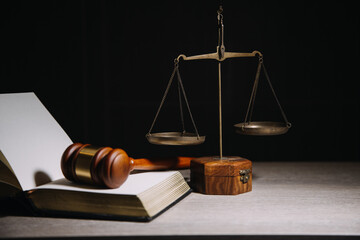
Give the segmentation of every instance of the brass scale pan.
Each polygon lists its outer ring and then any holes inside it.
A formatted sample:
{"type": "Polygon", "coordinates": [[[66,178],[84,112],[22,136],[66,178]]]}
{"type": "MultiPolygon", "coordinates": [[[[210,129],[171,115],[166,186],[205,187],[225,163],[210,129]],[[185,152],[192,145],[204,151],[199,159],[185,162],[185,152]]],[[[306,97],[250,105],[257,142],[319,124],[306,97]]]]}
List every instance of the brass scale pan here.
{"type": "Polygon", "coordinates": [[[261,121],[254,121],[256,122],[239,123],[234,125],[235,128],[237,133],[244,135],[263,136],[278,135],[285,134],[288,130],[290,128],[287,124],[283,122],[261,121]]]}
{"type": "Polygon", "coordinates": [[[198,135],[194,133],[170,132],[160,132],[158,133],[150,133],[152,134],[146,136],[148,141],[152,144],[163,145],[195,145],[202,144],[205,140],[205,136],[198,136],[198,135]]]}

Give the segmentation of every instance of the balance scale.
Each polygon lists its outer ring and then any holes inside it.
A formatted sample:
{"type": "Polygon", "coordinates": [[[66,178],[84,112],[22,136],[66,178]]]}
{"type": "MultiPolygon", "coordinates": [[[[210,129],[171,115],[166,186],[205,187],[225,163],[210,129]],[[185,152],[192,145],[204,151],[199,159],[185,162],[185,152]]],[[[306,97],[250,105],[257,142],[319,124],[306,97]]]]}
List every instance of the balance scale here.
{"type": "Polygon", "coordinates": [[[187,56],[183,54],[174,59],[174,68],[157,112],[146,137],[150,144],[165,145],[196,145],[204,143],[206,137],[200,135],[197,129],[189,104],[181,78],[179,70],[179,64],[181,59],[186,61],[212,59],[218,61],[218,94],[219,102],[218,106],[219,118],[219,156],[205,157],[198,158],[191,161],[191,182],[195,190],[207,194],[220,194],[222,195],[235,194],[251,191],[252,173],[252,164],[250,160],[235,156],[223,156],[222,131],[222,103],[221,88],[222,82],[221,65],[222,61],[231,58],[258,57],[258,65],[249,102],[244,121],[234,125],[236,132],[243,135],[249,135],[264,136],[284,134],[290,129],[291,125],[284,112],[276,95],[263,61],[263,55],[258,51],[254,51],[250,53],[226,52],[224,44],[224,35],[223,12],[222,5],[217,12],[218,26],[218,45],[215,53],[211,53],[191,56],[187,56]],[[180,111],[180,115],[183,129],[181,131],[152,133],[153,128],[173,82],[175,75],[178,81],[178,87],[180,111]],[[262,121],[251,121],[261,70],[263,71],[273,95],[281,112],[284,122],[262,121]],[[187,132],[185,128],[182,101],[182,96],[184,100],[194,128],[195,132],[187,132]]]}

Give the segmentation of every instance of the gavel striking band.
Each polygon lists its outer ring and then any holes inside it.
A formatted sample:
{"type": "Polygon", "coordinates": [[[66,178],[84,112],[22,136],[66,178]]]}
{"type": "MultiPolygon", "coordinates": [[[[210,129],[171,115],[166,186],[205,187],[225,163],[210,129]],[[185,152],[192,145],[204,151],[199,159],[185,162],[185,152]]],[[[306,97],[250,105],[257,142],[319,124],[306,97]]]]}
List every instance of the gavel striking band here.
{"type": "Polygon", "coordinates": [[[109,147],[96,147],[89,144],[74,143],[67,148],[64,152],[61,159],[61,167],[64,177],[71,181],[86,183],[113,188],[117,188],[123,184],[132,170],[155,170],[176,169],[189,168],[191,159],[190,157],[180,157],[157,159],[148,159],[144,158],[140,159],[134,159],[128,156],[124,150],[117,148],[114,149],[109,147]]]}

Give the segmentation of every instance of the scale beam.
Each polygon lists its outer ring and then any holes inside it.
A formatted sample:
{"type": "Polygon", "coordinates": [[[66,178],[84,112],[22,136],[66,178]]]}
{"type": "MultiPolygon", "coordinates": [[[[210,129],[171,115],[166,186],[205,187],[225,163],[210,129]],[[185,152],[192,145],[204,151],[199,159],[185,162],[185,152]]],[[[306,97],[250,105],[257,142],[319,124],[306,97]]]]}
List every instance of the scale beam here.
{"type": "Polygon", "coordinates": [[[262,56],[261,52],[255,50],[254,52],[248,53],[228,52],[224,52],[224,57],[222,58],[220,58],[220,56],[218,52],[206,54],[197,55],[191,56],[187,56],[183,54],[180,54],[176,59],[178,62],[181,58],[184,60],[198,60],[213,59],[219,61],[223,61],[228,58],[232,58],[249,57],[260,57],[262,56]]]}

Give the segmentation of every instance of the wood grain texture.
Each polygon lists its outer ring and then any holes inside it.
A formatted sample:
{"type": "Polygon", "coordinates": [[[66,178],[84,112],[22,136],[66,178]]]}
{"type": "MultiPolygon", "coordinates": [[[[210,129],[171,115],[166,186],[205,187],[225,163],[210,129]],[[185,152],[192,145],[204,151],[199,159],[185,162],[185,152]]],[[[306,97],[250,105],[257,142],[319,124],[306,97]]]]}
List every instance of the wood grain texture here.
{"type": "Polygon", "coordinates": [[[213,195],[235,195],[252,191],[252,179],[251,174],[248,183],[242,183],[240,180],[240,176],[232,177],[222,177],[198,175],[191,175],[191,186],[195,191],[206,194],[213,195]]]}
{"type": "Polygon", "coordinates": [[[149,158],[133,159],[134,163],[134,169],[139,170],[161,170],[180,169],[185,169],[190,167],[190,161],[195,158],[189,157],[164,157],[162,158],[149,158]]]}
{"type": "Polygon", "coordinates": [[[204,157],[192,160],[190,165],[191,173],[191,186],[195,191],[206,194],[215,195],[235,195],[251,191],[252,189],[252,162],[246,159],[240,157],[232,156],[220,160],[213,157],[204,157]],[[244,181],[241,179],[240,170],[246,170],[250,169],[248,181],[244,181]]]}

